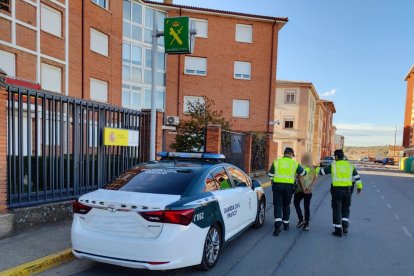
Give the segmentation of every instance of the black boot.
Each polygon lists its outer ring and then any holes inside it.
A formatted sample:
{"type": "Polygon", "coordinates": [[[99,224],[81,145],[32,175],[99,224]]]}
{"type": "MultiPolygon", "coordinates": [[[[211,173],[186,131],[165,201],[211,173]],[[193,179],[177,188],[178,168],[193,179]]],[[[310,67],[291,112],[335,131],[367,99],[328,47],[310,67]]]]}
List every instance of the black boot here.
{"type": "Polygon", "coordinates": [[[274,226],[273,236],[279,236],[279,235],[281,232],[281,222],[276,222],[275,221],[274,226]]]}
{"type": "Polygon", "coordinates": [[[285,231],[289,230],[289,223],[283,223],[283,226],[284,230],[287,230],[285,231]]]}
{"type": "Polygon", "coordinates": [[[349,223],[346,221],[344,221],[342,222],[343,234],[347,234],[348,233],[349,223]]]}
{"type": "Polygon", "coordinates": [[[332,235],[339,237],[342,237],[342,228],[338,227],[335,227],[335,229],[333,233],[332,231],[332,235]]]}
{"type": "Polygon", "coordinates": [[[279,236],[279,235],[281,232],[281,228],[279,227],[275,227],[275,228],[273,232],[273,236],[279,236]]]}

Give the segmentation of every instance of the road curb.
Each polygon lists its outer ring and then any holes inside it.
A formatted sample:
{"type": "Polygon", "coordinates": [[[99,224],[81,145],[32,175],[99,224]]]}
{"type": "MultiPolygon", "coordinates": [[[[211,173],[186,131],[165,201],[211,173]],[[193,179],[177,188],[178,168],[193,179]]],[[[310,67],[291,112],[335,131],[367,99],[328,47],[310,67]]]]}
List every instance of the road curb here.
{"type": "Polygon", "coordinates": [[[72,253],[72,249],[71,248],[64,250],[47,256],[15,267],[2,271],[0,271],[0,276],[23,276],[36,274],[54,267],[66,262],[72,261],[75,257],[72,253]]]}
{"type": "Polygon", "coordinates": [[[260,185],[264,188],[270,187],[271,186],[271,182],[269,181],[264,183],[263,183],[260,185]]]}

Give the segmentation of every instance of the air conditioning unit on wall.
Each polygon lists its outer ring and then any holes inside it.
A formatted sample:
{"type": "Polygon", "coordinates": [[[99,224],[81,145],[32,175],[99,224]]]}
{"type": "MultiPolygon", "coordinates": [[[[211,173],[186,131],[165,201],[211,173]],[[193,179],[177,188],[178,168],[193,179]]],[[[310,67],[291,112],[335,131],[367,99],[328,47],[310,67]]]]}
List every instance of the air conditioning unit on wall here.
{"type": "Polygon", "coordinates": [[[177,126],[179,123],[179,117],[177,116],[167,116],[166,119],[166,125],[171,126],[177,126]]]}

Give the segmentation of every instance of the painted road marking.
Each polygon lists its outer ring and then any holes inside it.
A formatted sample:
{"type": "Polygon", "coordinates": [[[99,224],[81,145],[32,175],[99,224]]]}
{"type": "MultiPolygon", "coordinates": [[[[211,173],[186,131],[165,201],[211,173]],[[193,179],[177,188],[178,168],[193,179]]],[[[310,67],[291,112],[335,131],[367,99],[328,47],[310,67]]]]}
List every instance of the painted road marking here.
{"type": "Polygon", "coordinates": [[[380,190],[378,189],[375,190],[379,193],[380,193],[380,190]]]}
{"type": "Polygon", "coordinates": [[[380,196],[382,197],[380,198],[385,199],[385,196],[383,195],[380,196]]]}
{"type": "Polygon", "coordinates": [[[412,239],[412,236],[408,229],[404,226],[403,225],[402,229],[407,236],[408,237],[412,239]]]}
{"type": "Polygon", "coordinates": [[[2,271],[0,271],[0,275],[14,276],[15,275],[31,275],[42,272],[51,268],[59,265],[65,262],[68,262],[74,259],[74,255],[72,253],[72,249],[70,248],[54,254],[52,254],[47,256],[15,267],[2,271]]]}
{"type": "Polygon", "coordinates": [[[397,214],[393,214],[393,215],[395,218],[395,219],[399,220],[400,218],[397,214]]]}
{"type": "Polygon", "coordinates": [[[374,188],[377,188],[377,185],[374,185],[374,188]]]}
{"type": "Polygon", "coordinates": [[[388,203],[386,203],[386,204],[388,208],[392,208],[392,206],[388,203]]]}

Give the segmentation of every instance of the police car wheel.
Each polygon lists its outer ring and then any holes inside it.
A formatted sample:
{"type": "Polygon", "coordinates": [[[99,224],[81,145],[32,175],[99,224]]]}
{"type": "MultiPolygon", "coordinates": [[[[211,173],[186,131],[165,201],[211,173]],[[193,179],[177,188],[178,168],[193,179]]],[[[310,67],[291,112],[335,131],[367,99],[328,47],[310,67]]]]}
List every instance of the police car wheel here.
{"type": "Polygon", "coordinates": [[[255,228],[261,228],[264,224],[266,212],[266,207],[265,200],[261,199],[258,205],[257,216],[256,215],[256,220],[253,226],[255,228]]]}
{"type": "Polygon", "coordinates": [[[221,235],[221,231],[217,224],[213,224],[210,228],[207,234],[203,251],[203,256],[202,261],[198,268],[200,268],[204,270],[208,270],[214,267],[216,264],[218,260],[221,249],[221,244],[222,240],[221,235]]]}

